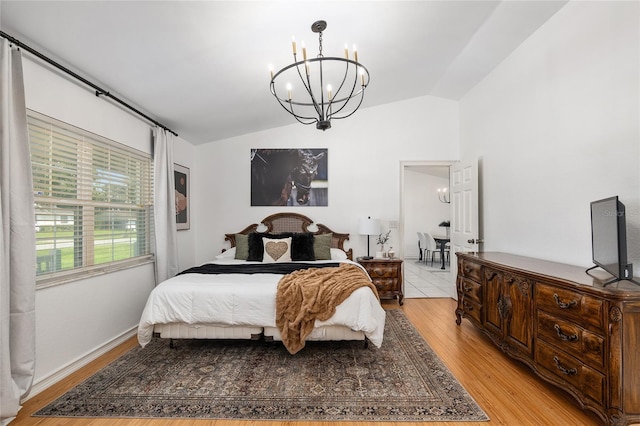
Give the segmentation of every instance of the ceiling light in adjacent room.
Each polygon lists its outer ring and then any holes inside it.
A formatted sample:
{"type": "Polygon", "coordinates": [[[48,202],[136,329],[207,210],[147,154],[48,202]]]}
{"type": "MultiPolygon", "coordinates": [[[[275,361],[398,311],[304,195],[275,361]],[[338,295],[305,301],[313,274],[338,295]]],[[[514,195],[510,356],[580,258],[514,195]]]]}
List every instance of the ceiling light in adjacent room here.
{"type": "Polygon", "coordinates": [[[438,188],[437,191],[439,199],[440,202],[445,203],[450,203],[450,200],[447,188],[438,188]]]}

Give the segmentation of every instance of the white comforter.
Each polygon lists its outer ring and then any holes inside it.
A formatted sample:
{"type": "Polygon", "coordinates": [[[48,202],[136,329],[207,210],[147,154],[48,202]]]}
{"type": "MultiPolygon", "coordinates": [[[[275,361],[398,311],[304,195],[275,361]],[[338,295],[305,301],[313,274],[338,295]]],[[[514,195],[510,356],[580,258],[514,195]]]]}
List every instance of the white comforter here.
{"type": "MultiPolygon", "coordinates": [[[[154,324],[177,323],[240,326],[275,327],[277,285],[282,275],[274,274],[184,274],[169,279],[161,283],[152,291],[142,314],[138,329],[138,341],[143,348],[152,338],[154,324]]],[[[363,287],[353,292],[342,304],[337,307],[334,315],[326,321],[316,321],[315,327],[334,325],[346,326],[355,331],[362,331],[373,344],[378,347],[382,344],[385,319],[385,313],[376,297],[368,287],[363,287]]],[[[210,263],[254,263],[228,259],[210,263]]],[[[345,262],[361,266],[349,260],[314,261],[315,263],[332,262],[345,262]]]]}

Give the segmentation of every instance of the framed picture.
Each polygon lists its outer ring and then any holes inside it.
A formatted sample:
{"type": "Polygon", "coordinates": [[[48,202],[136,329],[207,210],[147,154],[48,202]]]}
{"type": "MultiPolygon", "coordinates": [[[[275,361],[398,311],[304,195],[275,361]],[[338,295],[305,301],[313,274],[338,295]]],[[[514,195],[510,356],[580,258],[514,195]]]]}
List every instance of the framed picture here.
{"type": "Polygon", "coordinates": [[[188,230],[190,227],[189,213],[190,205],[190,183],[189,168],[174,163],[175,195],[176,218],[177,230],[188,230]]]}
{"type": "Polygon", "coordinates": [[[251,206],[328,206],[328,151],[325,147],[321,149],[251,149],[251,206]]]}

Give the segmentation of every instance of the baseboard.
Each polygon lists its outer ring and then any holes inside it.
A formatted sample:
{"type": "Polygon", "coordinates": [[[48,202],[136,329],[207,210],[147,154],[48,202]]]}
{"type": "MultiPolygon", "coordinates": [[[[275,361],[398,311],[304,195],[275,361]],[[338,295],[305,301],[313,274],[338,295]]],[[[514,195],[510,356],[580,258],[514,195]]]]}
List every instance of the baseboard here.
{"type": "Polygon", "coordinates": [[[20,402],[23,403],[61,380],[67,377],[81,368],[128,340],[137,333],[137,325],[119,336],[90,352],[66,365],[57,371],[41,379],[34,382],[28,396],[20,402]]]}

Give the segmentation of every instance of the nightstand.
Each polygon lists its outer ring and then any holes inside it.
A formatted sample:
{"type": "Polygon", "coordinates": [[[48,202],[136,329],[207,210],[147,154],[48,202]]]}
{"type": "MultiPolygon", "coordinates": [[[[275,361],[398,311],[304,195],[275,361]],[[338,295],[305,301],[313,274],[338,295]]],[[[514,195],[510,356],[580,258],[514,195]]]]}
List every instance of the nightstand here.
{"type": "Polygon", "coordinates": [[[403,292],[403,285],[402,268],[403,260],[395,258],[393,259],[380,259],[376,258],[370,259],[357,258],[357,262],[365,268],[377,289],[380,299],[393,299],[398,298],[398,303],[402,306],[404,297],[403,292]]]}

